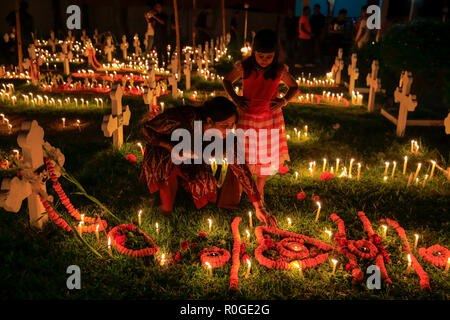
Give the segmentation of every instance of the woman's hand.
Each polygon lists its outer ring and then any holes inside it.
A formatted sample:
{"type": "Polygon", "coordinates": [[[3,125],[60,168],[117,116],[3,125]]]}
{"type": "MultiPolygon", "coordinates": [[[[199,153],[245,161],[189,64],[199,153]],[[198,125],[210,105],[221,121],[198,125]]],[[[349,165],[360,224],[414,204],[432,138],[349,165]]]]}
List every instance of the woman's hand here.
{"type": "Polygon", "coordinates": [[[247,101],[248,103],[249,99],[243,96],[236,95],[233,99],[238,108],[242,110],[240,111],[245,111],[248,107],[247,101]]]}
{"type": "Polygon", "coordinates": [[[261,208],[256,208],[256,217],[262,222],[271,227],[276,227],[277,225],[277,221],[275,217],[269,214],[265,208],[263,207],[259,207],[261,208]]]}
{"type": "Polygon", "coordinates": [[[271,101],[271,110],[274,111],[275,111],[287,105],[287,102],[285,98],[276,98],[271,101]]]}

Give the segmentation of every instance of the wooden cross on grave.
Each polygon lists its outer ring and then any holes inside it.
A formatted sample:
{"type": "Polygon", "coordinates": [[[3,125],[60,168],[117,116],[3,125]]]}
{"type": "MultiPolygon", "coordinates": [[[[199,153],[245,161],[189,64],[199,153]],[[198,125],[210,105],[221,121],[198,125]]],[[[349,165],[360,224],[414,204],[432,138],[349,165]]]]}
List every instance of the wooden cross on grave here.
{"type": "Polygon", "coordinates": [[[58,41],[55,37],[54,31],[52,29],[50,33],[50,39],[49,37],[48,43],[51,47],[52,51],[52,53],[55,53],[56,51],[56,45],[58,41]]]}
{"type": "Polygon", "coordinates": [[[136,33],[134,36],[133,46],[135,47],[135,55],[138,56],[141,54],[142,50],[140,46],[140,42],[138,34],[136,33]]]}
{"type": "Polygon", "coordinates": [[[108,36],[106,40],[107,43],[105,47],[104,48],[104,52],[106,53],[107,57],[107,61],[110,62],[112,61],[112,53],[115,49],[115,47],[112,43],[112,37],[110,36],[108,36]]]}
{"type": "Polygon", "coordinates": [[[191,86],[191,77],[192,63],[189,53],[186,53],[185,57],[186,59],[186,61],[184,65],[183,71],[185,75],[186,79],[186,90],[190,90],[191,86]]]}
{"type": "Polygon", "coordinates": [[[400,103],[397,124],[396,136],[403,137],[405,133],[406,122],[407,120],[407,115],[409,111],[414,111],[417,106],[416,96],[411,94],[411,87],[413,80],[412,73],[407,71],[402,71],[399,85],[396,89],[394,94],[394,98],[396,103],[400,103]]]}
{"type": "Polygon", "coordinates": [[[355,53],[353,53],[351,57],[351,63],[348,67],[348,74],[350,78],[349,83],[349,95],[353,95],[352,94],[355,89],[355,81],[358,79],[359,75],[359,70],[357,67],[357,54],[355,53]]]}
{"type": "Polygon", "coordinates": [[[170,78],[169,79],[169,84],[171,87],[172,93],[172,97],[176,99],[178,96],[178,90],[177,86],[178,82],[177,74],[172,74],[170,78]]]}
{"type": "Polygon", "coordinates": [[[122,50],[123,58],[125,61],[127,58],[127,50],[129,46],[128,42],[126,40],[126,35],[123,35],[122,38],[122,42],[120,46],[121,50],[122,50]]]}
{"type": "Polygon", "coordinates": [[[61,46],[62,48],[62,52],[59,53],[59,57],[63,62],[64,69],[64,73],[65,75],[69,75],[70,73],[70,67],[69,63],[73,56],[72,52],[69,50],[68,52],[68,46],[66,42],[64,42],[61,46]]]}
{"type": "Polygon", "coordinates": [[[38,86],[39,84],[39,66],[43,64],[43,59],[38,57],[36,54],[35,48],[34,44],[30,44],[28,48],[28,50],[29,58],[24,59],[23,66],[25,69],[29,69],[29,73],[31,77],[32,83],[33,85],[38,86]]]}
{"type": "Polygon", "coordinates": [[[155,100],[156,102],[156,98],[155,89],[148,86],[144,86],[144,90],[143,97],[144,103],[149,106],[148,107],[149,112],[153,112],[153,106],[155,106],[156,105],[155,100]]]}
{"type": "Polygon", "coordinates": [[[343,49],[341,48],[339,48],[338,52],[338,56],[336,56],[334,66],[333,64],[332,69],[331,71],[336,84],[340,84],[341,80],[341,71],[343,70],[344,66],[344,62],[342,58],[343,54],[343,49]]]}
{"type": "Polygon", "coordinates": [[[379,64],[380,63],[376,60],[375,59],[372,63],[372,72],[367,75],[366,82],[367,84],[370,88],[369,92],[368,105],[368,111],[370,112],[374,112],[374,108],[376,92],[379,92],[381,89],[381,79],[378,78],[379,64]]]}
{"type": "Polygon", "coordinates": [[[101,128],[107,138],[113,136],[113,146],[116,148],[120,148],[123,143],[123,126],[128,125],[131,115],[129,107],[130,106],[122,107],[122,102],[123,88],[120,84],[114,83],[111,88],[110,96],[112,103],[112,114],[104,116],[101,128]]]}
{"type": "MultiPolygon", "coordinates": [[[[27,199],[28,203],[28,209],[30,220],[30,226],[42,229],[43,225],[48,221],[48,216],[44,214],[45,210],[40,200],[40,196],[52,202],[52,198],[47,195],[45,183],[46,183],[48,176],[46,168],[44,164],[44,153],[52,159],[56,160],[61,168],[65,160],[64,156],[59,149],[52,147],[49,143],[44,141],[44,132],[43,128],[39,126],[36,120],[22,122],[21,129],[18,136],[17,141],[23,152],[23,160],[21,172],[21,177],[7,178],[2,180],[0,191],[0,206],[8,211],[17,213],[20,210],[23,200],[27,199]]],[[[61,175],[60,174],[59,166],[55,166],[57,176],[61,175]]]]}

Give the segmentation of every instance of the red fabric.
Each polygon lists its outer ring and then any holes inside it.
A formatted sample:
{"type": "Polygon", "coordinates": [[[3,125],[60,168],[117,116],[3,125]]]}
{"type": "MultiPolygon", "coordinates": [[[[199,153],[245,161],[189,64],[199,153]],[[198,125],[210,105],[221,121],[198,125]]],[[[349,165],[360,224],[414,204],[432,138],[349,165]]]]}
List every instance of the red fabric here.
{"type": "Polygon", "coordinates": [[[309,22],[308,17],[304,16],[301,16],[300,20],[299,18],[299,38],[302,39],[310,39],[311,37],[310,35],[306,33],[302,30],[301,25],[304,24],[305,29],[309,32],[311,33],[311,27],[309,22]]]}
{"type": "MultiPolygon", "coordinates": [[[[239,119],[237,127],[244,130],[251,129],[255,129],[257,136],[258,134],[257,147],[254,143],[250,143],[247,137],[245,141],[245,151],[247,163],[252,164],[250,161],[252,159],[251,154],[256,155],[257,162],[256,169],[256,173],[260,174],[261,168],[270,168],[272,163],[263,163],[267,158],[271,159],[272,144],[278,143],[279,161],[278,166],[273,168],[274,172],[283,166],[284,161],[290,161],[289,157],[286,136],[284,120],[281,109],[274,111],[270,110],[271,105],[271,101],[277,97],[281,77],[285,70],[280,70],[278,76],[273,80],[264,78],[264,72],[260,70],[258,71],[254,70],[247,79],[243,79],[243,96],[249,99],[247,111],[239,113],[239,119]],[[267,138],[261,138],[259,133],[261,129],[267,129],[267,138]],[[272,136],[271,129],[279,129],[278,134],[278,142],[276,136],[272,136]]],[[[273,151],[276,152],[276,147],[273,151]]]]}

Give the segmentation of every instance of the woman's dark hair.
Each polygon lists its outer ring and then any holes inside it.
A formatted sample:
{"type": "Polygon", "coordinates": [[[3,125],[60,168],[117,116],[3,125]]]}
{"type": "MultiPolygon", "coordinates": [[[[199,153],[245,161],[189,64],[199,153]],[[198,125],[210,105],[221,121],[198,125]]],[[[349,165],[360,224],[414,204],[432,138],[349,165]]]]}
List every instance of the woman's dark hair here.
{"type": "Polygon", "coordinates": [[[195,108],[199,111],[203,121],[208,117],[214,122],[219,122],[224,121],[228,119],[234,115],[238,117],[237,109],[234,103],[228,99],[224,97],[216,97],[207,101],[200,107],[195,108]]]}
{"type": "Polygon", "coordinates": [[[263,29],[258,32],[255,36],[252,48],[252,52],[251,56],[242,61],[242,65],[244,73],[244,79],[248,78],[253,70],[260,69],[264,70],[264,79],[270,79],[275,80],[279,71],[283,69],[283,64],[279,62],[279,54],[280,48],[277,34],[273,30],[267,29],[263,29]],[[272,62],[270,65],[263,69],[257,64],[255,56],[255,51],[266,53],[275,52],[275,54],[272,62]]]}

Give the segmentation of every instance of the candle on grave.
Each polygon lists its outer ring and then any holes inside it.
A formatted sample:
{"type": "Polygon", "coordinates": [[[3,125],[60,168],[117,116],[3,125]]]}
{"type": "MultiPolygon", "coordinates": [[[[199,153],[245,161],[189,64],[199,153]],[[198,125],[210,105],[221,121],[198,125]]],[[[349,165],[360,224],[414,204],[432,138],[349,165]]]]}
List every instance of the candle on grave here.
{"type": "Polygon", "coordinates": [[[212,219],[208,218],[209,232],[211,232],[212,228],[212,219]]]}
{"type": "Polygon", "coordinates": [[[101,102],[101,107],[103,107],[103,102],[102,98],[99,98],[100,104],[101,102]]]}
{"type": "Polygon", "coordinates": [[[253,212],[249,211],[249,222],[250,228],[253,228],[252,219],[252,213],[253,212]]]}
{"type": "Polygon", "coordinates": [[[422,184],[422,187],[424,187],[429,176],[426,174],[424,178],[424,180],[422,184]]]}
{"type": "Polygon", "coordinates": [[[430,179],[433,178],[434,170],[436,165],[436,161],[432,160],[431,163],[432,161],[432,167],[430,175],[430,179]]]}
{"type": "Polygon", "coordinates": [[[450,257],[448,257],[446,267],[444,273],[447,273],[449,271],[450,267],[450,257]]]}
{"type": "Polygon", "coordinates": [[[74,98],[74,99],[76,106],[77,108],[78,106],[78,102],[77,98],[74,98]]]}
{"type": "Polygon", "coordinates": [[[246,234],[247,236],[246,241],[249,241],[251,235],[250,234],[249,230],[247,228],[246,230],[246,234]]]}
{"type": "Polygon", "coordinates": [[[336,174],[338,174],[339,170],[339,164],[340,160],[338,157],[336,160],[336,174]]]}
{"type": "Polygon", "coordinates": [[[251,263],[250,259],[245,260],[247,261],[247,267],[248,265],[247,270],[245,277],[246,278],[248,278],[250,273],[251,267],[251,263]]]}
{"type": "Polygon", "coordinates": [[[408,262],[406,273],[408,276],[409,272],[410,274],[411,268],[412,263],[411,254],[408,254],[407,256],[408,262]]]}
{"type": "Polygon", "coordinates": [[[80,129],[80,121],[78,118],[76,121],[78,129],[80,129]]]}
{"type": "Polygon", "coordinates": [[[159,236],[159,225],[157,221],[155,224],[155,226],[157,237],[159,236]]]}
{"type": "Polygon", "coordinates": [[[332,236],[332,233],[329,229],[328,231],[326,228],[324,232],[328,235],[328,240],[330,240],[332,236]]]}
{"type": "Polygon", "coordinates": [[[349,169],[349,178],[352,178],[352,166],[354,161],[353,157],[350,162],[349,169]]]}
{"type": "Polygon", "coordinates": [[[422,164],[420,163],[419,162],[414,176],[414,180],[416,179],[420,171],[422,164]]]}
{"type": "Polygon", "coordinates": [[[397,163],[396,161],[393,161],[393,168],[391,176],[393,179],[394,177],[397,163]]]}
{"type": "Polygon", "coordinates": [[[403,173],[404,176],[406,173],[407,164],[408,158],[406,155],[404,158],[403,173]]]}
{"type": "Polygon", "coordinates": [[[142,144],[139,142],[137,144],[140,148],[142,156],[143,154],[144,156],[144,152],[142,144]]]}
{"type": "Polygon", "coordinates": [[[163,254],[165,253],[161,254],[160,262],[160,266],[164,266],[165,262],[165,254],[163,254]]]}
{"type": "Polygon", "coordinates": [[[138,224],[140,228],[141,225],[141,220],[142,210],[139,210],[138,217],[138,224]]]}
{"type": "Polygon", "coordinates": [[[419,146],[417,141],[414,141],[415,147],[415,153],[418,153],[419,149],[419,146]]]}
{"type": "Polygon", "coordinates": [[[82,236],[82,229],[83,221],[81,221],[79,222],[78,231],[81,238],[82,236]]]}
{"type": "Polygon", "coordinates": [[[317,222],[320,214],[321,209],[321,205],[320,202],[317,201],[316,203],[318,207],[316,216],[315,221],[316,222],[317,222]]]}
{"type": "Polygon", "coordinates": [[[212,276],[213,274],[212,271],[212,267],[210,263],[209,262],[205,262],[205,265],[209,272],[209,276],[213,277],[212,276]]]}
{"type": "Polygon", "coordinates": [[[386,176],[384,176],[383,181],[383,182],[387,182],[388,177],[386,176]]]}
{"type": "Polygon", "coordinates": [[[390,163],[389,162],[385,162],[385,170],[383,175],[386,176],[387,176],[388,170],[390,163]]]}
{"type": "Polygon", "coordinates": [[[107,243],[108,247],[108,252],[111,257],[112,257],[111,243],[111,239],[112,238],[108,237],[108,245],[107,243]]]}
{"type": "Polygon", "coordinates": [[[410,175],[407,183],[407,187],[409,187],[413,178],[413,173],[410,173],[410,175]]]}
{"type": "Polygon", "coordinates": [[[331,259],[333,265],[333,269],[332,273],[333,275],[335,274],[336,266],[338,262],[339,261],[335,259],[331,259]]]}
{"type": "Polygon", "coordinates": [[[321,171],[325,172],[327,159],[325,158],[323,158],[323,170],[321,171]]]}
{"type": "Polygon", "coordinates": [[[415,236],[414,249],[417,250],[418,241],[419,239],[419,235],[417,234],[413,235],[415,236]]]}
{"type": "Polygon", "coordinates": [[[164,112],[164,102],[162,102],[160,103],[161,107],[161,112],[164,112]]]}
{"type": "Polygon", "coordinates": [[[386,225],[382,225],[383,233],[383,237],[386,237],[387,227],[386,225]]]}
{"type": "Polygon", "coordinates": [[[287,220],[288,224],[288,228],[291,227],[292,222],[291,218],[288,217],[287,220]]]}
{"type": "Polygon", "coordinates": [[[332,173],[334,173],[334,168],[335,167],[331,166],[330,171],[332,173]]]}
{"type": "Polygon", "coordinates": [[[98,241],[99,239],[99,227],[100,227],[98,223],[96,227],[95,234],[98,241]]]}
{"type": "Polygon", "coordinates": [[[63,116],[62,121],[62,127],[65,128],[65,120],[66,120],[63,116]]]}
{"type": "Polygon", "coordinates": [[[360,179],[361,165],[362,164],[358,163],[357,178],[358,182],[360,179]]]}

